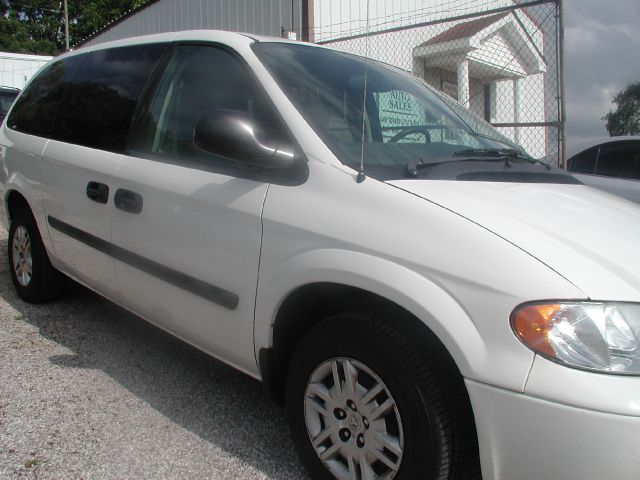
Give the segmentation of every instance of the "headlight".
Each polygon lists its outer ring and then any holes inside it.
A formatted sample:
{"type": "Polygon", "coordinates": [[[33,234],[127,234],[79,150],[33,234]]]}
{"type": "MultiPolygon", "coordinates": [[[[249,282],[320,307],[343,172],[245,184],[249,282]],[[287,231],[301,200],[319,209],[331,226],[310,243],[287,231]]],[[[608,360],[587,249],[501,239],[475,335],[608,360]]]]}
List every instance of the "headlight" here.
{"type": "Polygon", "coordinates": [[[529,303],[521,305],[514,310],[511,317],[512,328],[520,340],[535,352],[560,363],[579,368],[609,373],[635,375],[640,375],[640,304],[624,303],[580,302],[558,302],[554,303],[529,303]]]}

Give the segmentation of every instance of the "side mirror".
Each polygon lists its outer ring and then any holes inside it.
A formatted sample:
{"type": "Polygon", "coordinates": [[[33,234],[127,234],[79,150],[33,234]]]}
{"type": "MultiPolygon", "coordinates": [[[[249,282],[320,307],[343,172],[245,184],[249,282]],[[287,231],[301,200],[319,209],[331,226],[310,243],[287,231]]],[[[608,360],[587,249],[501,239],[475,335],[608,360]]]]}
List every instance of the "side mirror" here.
{"type": "Polygon", "coordinates": [[[248,114],[234,110],[219,109],[206,112],[198,121],[195,128],[193,140],[195,146],[199,149],[208,153],[222,156],[230,159],[268,168],[280,168],[292,166],[295,162],[296,156],[292,147],[276,143],[269,143],[248,114]]]}

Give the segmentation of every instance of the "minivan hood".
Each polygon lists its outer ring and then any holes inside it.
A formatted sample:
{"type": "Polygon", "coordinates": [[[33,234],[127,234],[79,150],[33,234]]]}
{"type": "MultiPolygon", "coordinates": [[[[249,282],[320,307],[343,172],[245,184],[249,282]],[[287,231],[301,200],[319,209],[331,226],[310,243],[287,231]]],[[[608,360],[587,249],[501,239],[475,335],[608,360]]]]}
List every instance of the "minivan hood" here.
{"type": "Polygon", "coordinates": [[[640,206],[596,189],[582,185],[575,185],[471,182],[434,180],[394,180],[387,183],[439,205],[489,230],[533,256],[565,278],[593,300],[640,301],[640,206]]]}

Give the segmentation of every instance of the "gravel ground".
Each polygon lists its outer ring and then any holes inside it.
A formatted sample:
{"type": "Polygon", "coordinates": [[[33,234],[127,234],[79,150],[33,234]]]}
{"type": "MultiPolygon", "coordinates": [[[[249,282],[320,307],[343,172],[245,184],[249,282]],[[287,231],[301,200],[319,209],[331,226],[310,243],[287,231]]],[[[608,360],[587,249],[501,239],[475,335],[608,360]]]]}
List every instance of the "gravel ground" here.
{"type": "Polygon", "coordinates": [[[6,258],[8,234],[0,227],[0,479],[7,479],[148,479],[307,479],[294,452],[289,436],[284,409],[273,406],[263,393],[258,382],[209,357],[87,290],[78,286],[58,302],[41,305],[27,304],[18,298],[12,286],[6,258]]]}

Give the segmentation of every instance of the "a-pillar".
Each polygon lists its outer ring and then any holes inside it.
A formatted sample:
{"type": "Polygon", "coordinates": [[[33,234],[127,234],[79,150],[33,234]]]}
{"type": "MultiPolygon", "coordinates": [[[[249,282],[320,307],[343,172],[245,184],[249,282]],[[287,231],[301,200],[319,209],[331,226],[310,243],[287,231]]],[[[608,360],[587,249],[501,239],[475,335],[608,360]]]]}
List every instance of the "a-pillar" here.
{"type": "Polygon", "coordinates": [[[470,93],[469,80],[469,61],[465,58],[458,63],[457,74],[458,102],[467,108],[469,108],[470,93]]]}

